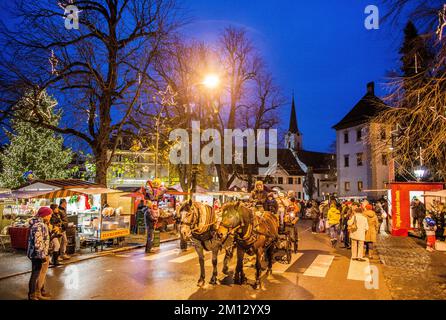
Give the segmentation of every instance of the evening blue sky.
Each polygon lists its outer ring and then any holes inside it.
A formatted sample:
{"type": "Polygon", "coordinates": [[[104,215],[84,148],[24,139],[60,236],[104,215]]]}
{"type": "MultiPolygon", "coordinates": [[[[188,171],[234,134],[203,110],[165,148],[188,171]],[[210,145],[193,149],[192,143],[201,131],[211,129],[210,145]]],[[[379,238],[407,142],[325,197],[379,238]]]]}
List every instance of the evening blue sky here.
{"type": "MultiPolygon", "coordinates": [[[[379,30],[368,30],[363,26],[366,15],[364,11],[368,4],[377,4],[382,17],[386,11],[379,1],[347,0],[317,0],[307,1],[285,0],[276,1],[260,0],[255,1],[241,0],[193,0],[188,4],[194,21],[184,29],[187,34],[196,38],[212,42],[226,25],[244,26],[249,32],[290,102],[293,89],[295,94],[299,126],[304,135],[304,149],[327,152],[329,146],[335,139],[335,132],[331,127],[345,115],[366,92],[366,84],[370,81],[376,81],[376,94],[382,96],[386,93],[385,84],[387,72],[399,68],[398,51],[401,42],[403,25],[394,26],[387,23],[381,23],[379,30]]],[[[287,127],[289,118],[289,106],[284,106],[280,113],[281,127],[287,127]]]]}

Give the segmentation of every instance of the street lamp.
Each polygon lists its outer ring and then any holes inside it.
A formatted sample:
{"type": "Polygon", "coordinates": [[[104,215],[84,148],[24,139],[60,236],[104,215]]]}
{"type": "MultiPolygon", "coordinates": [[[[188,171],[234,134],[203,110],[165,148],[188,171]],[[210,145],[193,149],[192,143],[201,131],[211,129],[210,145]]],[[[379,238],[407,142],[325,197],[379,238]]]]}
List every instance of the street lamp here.
{"type": "Polygon", "coordinates": [[[214,74],[210,74],[206,76],[203,81],[202,84],[209,89],[215,89],[219,86],[220,82],[220,78],[216,75],[214,74]]]}
{"type": "Polygon", "coordinates": [[[421,181],[423,178],[426,172],[425,168],[422,166],[417,167],[414,171],[415,176],[417,179],[417,181],[421,181]]]}

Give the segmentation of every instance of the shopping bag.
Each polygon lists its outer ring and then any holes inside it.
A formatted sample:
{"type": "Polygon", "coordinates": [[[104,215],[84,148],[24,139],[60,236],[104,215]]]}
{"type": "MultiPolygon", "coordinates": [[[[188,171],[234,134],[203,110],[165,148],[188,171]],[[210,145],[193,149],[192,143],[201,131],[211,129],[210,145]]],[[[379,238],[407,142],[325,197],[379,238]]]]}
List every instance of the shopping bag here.
{"type": "Polygon", "coordinates": [[[320,233],[326,232],[325,231],[325,220],[323,219],[321,219],[319,223],[318,229],[320,233]]]}

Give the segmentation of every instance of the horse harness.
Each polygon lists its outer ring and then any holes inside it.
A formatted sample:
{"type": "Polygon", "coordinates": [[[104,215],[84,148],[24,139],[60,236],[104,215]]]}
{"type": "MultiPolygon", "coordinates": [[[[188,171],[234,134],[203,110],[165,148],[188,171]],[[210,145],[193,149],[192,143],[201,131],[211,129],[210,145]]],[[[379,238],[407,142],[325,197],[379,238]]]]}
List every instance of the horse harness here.
{"type": "Polygon", "coordinates": [[[199,241],[201,245],[205,250],[210,251],[210,249],[206,246],[206,242],[211,241],[215,237],[216,229],[211,227],[214,226],[216,222],[213,218],[212,212],[206,212],[206,206],[201,204],[195,204],[195,202],[192,206],[193,218],[190,223],[183,223],[191,227],[192,236],[195,240],[199,241]],[[206,219],[205,224],[200,226],[200,216],[199,211],[203,215],[205,215],[206,219]]]}
{"type": "Polygon", "coordinates": [[[233,229],[236,231],[237,235],[235,238],[236,242],[241,246],[246,249],[250,248],[254,243],[258,240],[259,236],[264,236],[267,240],[265,247],[269,247],[274,243],[275,239],[271,239],[271,235],[260,230],[261,223],[267,226],[268,222],[263,216],[255,214],[252,220],[248,222],[247,230],[245,232],[243,231],[244,223],[240,226],[236,228],[237,230],[233,229]]]}

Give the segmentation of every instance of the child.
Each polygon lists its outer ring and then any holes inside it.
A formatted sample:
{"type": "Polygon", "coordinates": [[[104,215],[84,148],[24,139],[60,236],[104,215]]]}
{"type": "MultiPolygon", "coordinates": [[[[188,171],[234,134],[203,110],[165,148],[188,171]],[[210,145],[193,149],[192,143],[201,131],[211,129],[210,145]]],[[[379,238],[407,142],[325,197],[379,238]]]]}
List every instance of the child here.
{"type": "Polygon", "coordinates": [[[434,250],[436,239],[435,235],[437,227],[435,221],[432,217],[431,213],[429,211],[426,215],[425,219],[423,221],[423,226],[426,233],[427,243],[426,251],[433,252],[434,250]]]}

